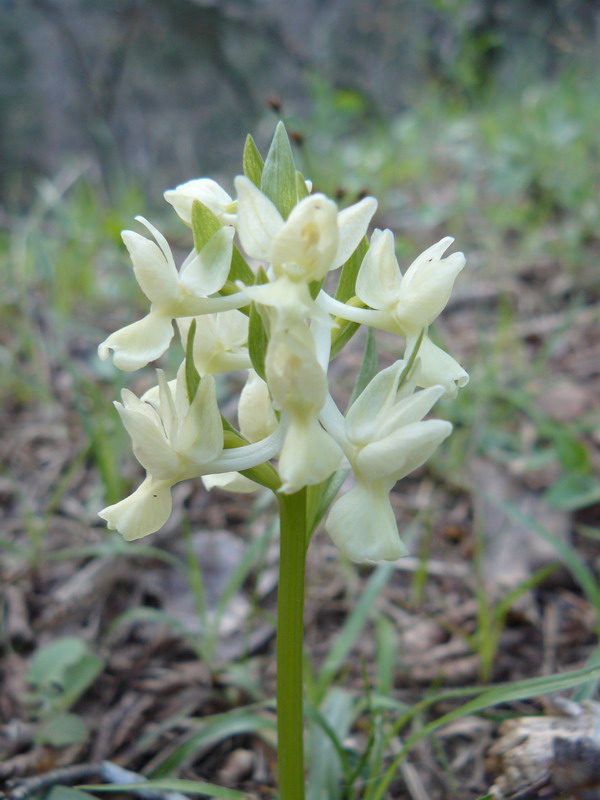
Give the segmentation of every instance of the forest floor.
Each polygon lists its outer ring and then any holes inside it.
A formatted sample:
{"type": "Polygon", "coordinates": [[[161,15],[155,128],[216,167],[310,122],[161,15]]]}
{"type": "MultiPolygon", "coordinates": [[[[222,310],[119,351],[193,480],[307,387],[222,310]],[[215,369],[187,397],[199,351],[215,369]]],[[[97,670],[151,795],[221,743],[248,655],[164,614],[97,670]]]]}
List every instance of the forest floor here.
{"type": "MultiPolygon", "coordinates": [[[[261,799],[274,797],[274,620],[277,578],[277,546],[273,504],[267,495],[252,497],[205,491],[199,482],[176,486],[173,516],[163,530],[144,541],[128,544],[106,530],[96,512],[139,479],[139,471],[110,407],[119,386],[95,356],[99,329],[109,330],[123,308],[89,320],[74,301],[77,329],[65,327],[43,282],[5,295],[20,308],[2,322],[3,362],[0,498],[3,616],[0,646],[0,783],[7,799],[20,800],[38,787],[34,780],[58,770],[54,783],[74,783],[61,768],[110,762],[147,777],[171,776],[213,782],[261,799]]],[[[373,730],[389,730],[394,720],[435,691],[458,690],[415,713],[402,737],[460,705],[460,690],[551,675],[597,663],[600,604],[600,438],[597,415],[600,392],[600,298],[594,269],[567,270],[559,258],[474,253],[435,334],[471,373],[471,383],[439,412],[455,423],[455,433],[430,464],[396,486],[392,500],[412,555],[386,568],[346,564],[322,530],[310,545],[307,575],[306,642],[309,703],[330,653],[340,652],[319,707],[341,712],[342,745],[352,764],[373,744],[373,730]],[[374,600],[350,633],[346,624],[369,590],[374,600]]],[[[547,756],[535,775],[514,777],[497,744],[503,720],[545,714],[556,723],[558,712],[538,696],[463,715],[415,743],[386,796],[406,800],[476,800],[498,781],[502,797],[600,797],[595,769],[599,751],[574,724],[573,741],[589,742],[577,757],[547,756]]],[[[362,350],[359,337],[334,367],[338,400],[349,395],[362,350]]],[[[367,766],[338,797],[366,797],[367,766]]],[[[397,357],[392,340],[382,337],[378,348],[382,367],[397,357]]],[[[596,684],[587,682],[570,698],[577,702],[593,696],[596,684]]],[[[384,770],[401,745],[394,736],[380,764],[384,770]]],[[[127,385],[138,393],[149,379],[145,374],[127,385]]],[[[313,730],[309,739],[310,762],[320,741],[313,730]]],[[[589,244],[587,263],[597,263],[597,244],[589,244]]]]}

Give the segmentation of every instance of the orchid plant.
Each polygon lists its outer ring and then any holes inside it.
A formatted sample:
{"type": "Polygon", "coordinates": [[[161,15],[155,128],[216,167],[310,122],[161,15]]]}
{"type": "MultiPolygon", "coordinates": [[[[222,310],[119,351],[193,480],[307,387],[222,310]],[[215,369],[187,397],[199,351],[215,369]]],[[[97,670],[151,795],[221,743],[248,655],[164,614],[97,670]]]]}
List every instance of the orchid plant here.
{"type": "Polygon", "coordinates": [[[277,645],[277,704],[280,795],[285,800],[304,798],[302,691],[303,596],[305,555],[312,533],[321,521],[338,548],[353,561],[395,560],[406,554],[388,495],[396,482],[423,464],[453,429],[449,422],[425,418],[440,397],[453,397],[469,378],[461,366],[428,338],[428,328],[444,308],[465,259],[460,252],[443,257],[453,240],[448,237],[427,249],[401,274],[390,229],[366,235],[378,204],[371,196],[341,211],[296,170],[285,127],[279,123],[265,161],[249,136],[243,155],[244,175],[235,178],[235,199],[210,178],[194,179],[164,194],[167,201],[193,233],[194,247],[178,271],[166,238],[142,216],[137,218],[152,238],[129,230],[122,233],[138,283],[151,304],[148,315],[109,336],[98,348],[101,359],[112,353],[116,367],[129,372],[144,367],[167,351],[177,329],[185,354],[174,381],[157,369],[157,385],[139,398],[127,389],[115,404],[146,477],[130,496],[100,512],[101,517],[129,541],[154,533],[166,523],[172,510],[171,487],[180,481],[201,477],[205,486],[250,493],[265,486],[276,494],[280,511],[280,562],[277,645]],[[402,358],[377,374],[362,368],[350,409],[344,415],[332,397],[328,381],[329,364],[361,325],[398,334],[402,358]],[[243,369],[248,376],[238,401],[237,424],[225,418],[218,407],[215,374],[243,369]]]}

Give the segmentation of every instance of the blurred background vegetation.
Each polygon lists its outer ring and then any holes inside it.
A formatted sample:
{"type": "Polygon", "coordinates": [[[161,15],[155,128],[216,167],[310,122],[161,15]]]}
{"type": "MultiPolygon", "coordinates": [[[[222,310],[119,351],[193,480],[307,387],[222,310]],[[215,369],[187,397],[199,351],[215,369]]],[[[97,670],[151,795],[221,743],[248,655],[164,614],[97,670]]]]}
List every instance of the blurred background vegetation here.
{"type": "MultiPolygon", "coordinates": [[[[579,148],[597,102],[598,6],[586,0],[417,0],[361,2],[357,0],[306,0],[295,5],[268,0],[30,0],[3,0],[0,54],[0,142],[1,184],[8,206],[32,201],[36,177],[53,175],[67,163],[77,163],[110,186],[115,180],[139,182],[150,195],[196,174],[230,174],[236,170],[241,131],[253,130],[265,142],[271,134],[272,120],[265,121],[266,102],[280,103],[325,162],[343,143],[383,134],[402,163],[410,126],[420,143],[434,136],[463,168],[494,168],[511,188],[531,188],[546,205],[564,198],[553,197],[561,189],[541,174],[561,149],[575,143],[579,148]],[[494,165],[482,163],[487,153],[495,153],[494,165]],[[466,124],[456,131],[457,119],[466,124]]],[[[364,162],[363,173],[372,180],[392,156],[378,148],[364,162]]],[[[421,162],[431,163],[431,153],[422,151],[421,162]]],[[[389,180],[412,178],[399,173],[389,180]]]]}

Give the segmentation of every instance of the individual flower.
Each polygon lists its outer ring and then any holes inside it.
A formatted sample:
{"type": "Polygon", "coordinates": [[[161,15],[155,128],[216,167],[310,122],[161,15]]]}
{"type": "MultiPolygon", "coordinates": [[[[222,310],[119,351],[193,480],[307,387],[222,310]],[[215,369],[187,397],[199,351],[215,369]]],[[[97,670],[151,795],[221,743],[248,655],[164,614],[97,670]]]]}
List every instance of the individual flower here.
{"type": "Polygon", "coordinates": [[[320,301],[331,312],[345,319],[364,323],[405,337],[407,341],[407,354],[411,353],[421,334],[425,330],[419,349],[420,368],[418,386],[444,385],[445,396],[455,396],[458,388],[468,383],[468,374],[455,360],[432,342],[425,331],[439,315],[448,301],[455,279],[464,266],[465,260],[463,253],[454,253],[443,259],[444,253],[453,241],[452,237],[446,237],[422,253],[402,275],[395,255],[393,233],[389,230],[374,230],[369,248],[360,268],[356,283],[356,296],[371,309],[346,306],[322,294],[320,301]]]}
{"type": "Polygon", "coordinates": [[[370,247],[360,268],[356,283],[357,295],[371,308],[389,311],[403,331],[417,331],[427,327],[438,317],[448,301],[456,278],[465,265],[465,257],[460,251],[443,258],[445,252],[454,240],[450,237],[445,237],[419,255],[402,276],[394,251],[394,237],[390,230],[375,230],[371,239],[370,247]]]}
{"type": "Polygon", "coordinates": [[[339,267],[350,257],[364,236],[377,205],[374,198],[369,197],[340,212],[332,201],[321,194],[310,195],[298,203],[285,221],[273,203],[247,177],[239,176],[234,180],[238,196],[237,230],[244,250],[251,257],[272,265],[275,277],[287,276],[292,281],[305,283],[323,279],[329,270],[339,267]]]}
{"type": "Polygon", "coordinates": [[[341,444],[354,473],[355,485],[333,503],[326,522],[326,529],[337,546],[351,559],[357,561],[395,560],[406,554],[406,549],[399,536],[389,494],[394,484],[424,463],[453,429],[449,422],[423,419],[444,391],[443,386],[434,386],[414,393],[414,383],[404,381],[405,361],[399,361],[376,376],[352,405],[344,420],[336,416],[330,403],[321,418],[326,428],[331,430],[341,444]]]}
{"type": "Polygon", "coordinates": [[[136,217],[154,236],[155,242],[133,231],[123,231],[122,237],[130,255],[138,284],[151,303],[150,313],[143,318],[113,333],[99,347],[99,354],[102,359],[108,358],[110,350],[114,351],[114,364],[121,369],[129,372],[140,368],[159,357],[168,347],[173,335],[172,319],[239,307],[247,302],[239,293],[228,297],[209,297],[221,289],[227,279],[231,263],[234,227],[226,226],[217,231],[199,252],[192,251],[178,272],[168,243],[162,234],[143,217],[136,217]]]}
{"type": "Polygon", "coordinates": [[[180,481],[208,474],[244,470],[265,462],[278,452],[282,440],[277,430],[265,440],[243,447],[224,450],[224,434],[216,396],[215,380],[212,376],[203,377],[191,403],[189,399],[184,361],[175,381],[167,382],[161,370],[157,370],[159,384],[140,399],[126,388],[122,393],[122,402],[115,405],[132,442],[134,455],[146,471],[146,479],[132,495],[100,512],[100,516],[107,521],[109,528],[116,529],[129,541],[154,532],[164,525],[171,512],[171,487],[180,481]]]}
{"type": "MultiPolygon", "coordinates": [[[[250,368],[251,364],[247,346],[248,338],[248,316],[237,310],[232,310],[219,313],[195,317],[196,326],[193,344],[193,361],[200,375],[214,374],[250,368]]],[[[177,321],[183,345],[185,349],[192,318],[182,318],[177,321]]]]}
{"type": "Polygon", "coordinates": [[[316,359],[313,340],[309,329],[304,325],[299,325],[290,330],[280,330],[271,339],[268,346],[265,362],[266,377],[274,408],[283,412],[287,425],[285,437],[279,460],[279,473],[283,483],[280,492],[293,493],[308,485],[318,484],[327,478],[339,467],[342,457],[341,449],[319,423],[319,415],[328,393],[326,374],[316,359]]]}
{"type": "Polygon", "coordinates": [[[197,200],[210,209],[223,225],[234,225],[236,217],[235,212],[235,203],[232,199],[218,183],[208,178],[201,178],[188,181],[179,185],[173,190],[169,190],[164,193],[165,200],[171,204],[178,215],[187,225],[192,226],[192,210],[193,202],[197,200]]]}
{"type": "Polygon", "coordinates": [[[309,291],[309,282],[322,280],[329,270],[339,267],[351,256],[365,234],[369,222],[376,208],[376,200],[367,198],[339,213],[336,205],[322,194],[309,195],[297,204],[285,221],[273,203],[247,178],[240,176],[234,181],[238,192],[238,212],[236,225],[242,246],[248,255],[269,265],[270,282],[240,289],[248,299],[266,308],[269,316],[277,326],[290,327],[306,318],[319,317],[330,323],[330,318],[315,303],[309,291]]]}
{"type": "Polygon", "coordinates": [[[214,379],[209,377],[202,381],[192,403],[188,401],[185,374],[180,370],[177,381],[167,384],[163,371],[157,370],[159,385],[155,396],[159,402],[155,404],[141,400],[125,388],[122,393],[122,403],[114,403],[124,425],[131,438],[134,454],[147,473],[146,480],[132,496],[101,511],[100,516],[107,520],[109,527],[118,529],[126,539],[135,539],[160,529],[171,513],[171,487],[179,481],[202,474],[207,464],[212,463],[223,450],[223,430],[216,398],[214,379]]]}

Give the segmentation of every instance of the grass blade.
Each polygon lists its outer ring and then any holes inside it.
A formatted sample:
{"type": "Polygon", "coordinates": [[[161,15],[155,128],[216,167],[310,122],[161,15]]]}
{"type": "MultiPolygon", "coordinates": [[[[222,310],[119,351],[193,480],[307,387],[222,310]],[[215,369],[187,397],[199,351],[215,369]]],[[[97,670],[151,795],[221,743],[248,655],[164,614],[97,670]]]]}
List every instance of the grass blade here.
{"type": "Polygon", "coordinates": [[[375,601],[394,569],[394,565],[387,562],[379,565],[373,572],[360,599],[347,619],[332,647],[322,667],[317,679],[315,689],[318,703],[324,696],[331,681],[356,642],[369,617],[372,612],[375,601]]]}
{"type": "MultiPolygon", "coordinates": [[[[381,780],[373,796],[373,800],[383,800],[390,784],[395,777],[398,766],[416,743],[436,730],[458,718],[481,711],[499,704],[512,702],[576,687],[600,677],[600,665],[577,670],[499,685],[483,690],[479,687],[480,694],[457,708],[428,723],[409,737],[381,780]]],[[[396,737],[401,721],[403,725],[418,712],[441,699],[438,694],[413,707],[413,709],[393,726],[389,738],[396,737]]]]}

